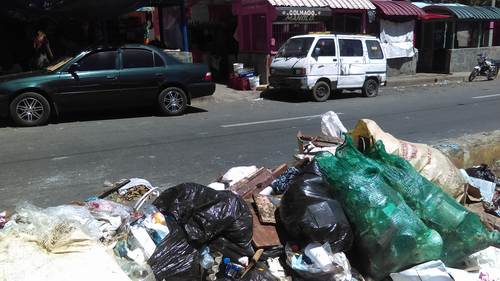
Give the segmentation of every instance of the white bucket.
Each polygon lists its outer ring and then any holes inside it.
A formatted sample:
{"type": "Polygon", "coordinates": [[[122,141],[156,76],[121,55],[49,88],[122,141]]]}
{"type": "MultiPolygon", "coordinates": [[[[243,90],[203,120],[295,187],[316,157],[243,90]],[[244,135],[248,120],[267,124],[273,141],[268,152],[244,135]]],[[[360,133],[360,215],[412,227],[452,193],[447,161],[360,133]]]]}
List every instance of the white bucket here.
{"type": "Polygon", "coordinates": [[[236,73],[237,73],[237,71],[244,68],[244,64],[242,63],[234,63],[233,66],[233,72],[236,73]]]}
{"type": "Polygon", "coordinates": [[[255,90],[260,84],[260,77],[258,76],[253,76],[255,77],[251,77],[247,78],[249,79],[249,85],[252,90],[255,90]]]}

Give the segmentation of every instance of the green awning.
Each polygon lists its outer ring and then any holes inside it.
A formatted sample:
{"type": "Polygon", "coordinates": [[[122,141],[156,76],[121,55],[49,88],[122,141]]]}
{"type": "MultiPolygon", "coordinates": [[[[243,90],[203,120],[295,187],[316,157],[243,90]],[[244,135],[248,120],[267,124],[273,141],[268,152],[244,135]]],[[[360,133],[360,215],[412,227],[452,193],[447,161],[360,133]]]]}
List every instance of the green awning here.
{"type": "Polygon", "coordinates": [[[485,6],[470,6],[458,4],[433,4],[422,8],[427,12],[446,14],[454,16],[458,19],[467,20],[482,20],[486,21],[490,20],[494,21],[496,20],[500,20],[500,9],[495,7],[485,6]]]}

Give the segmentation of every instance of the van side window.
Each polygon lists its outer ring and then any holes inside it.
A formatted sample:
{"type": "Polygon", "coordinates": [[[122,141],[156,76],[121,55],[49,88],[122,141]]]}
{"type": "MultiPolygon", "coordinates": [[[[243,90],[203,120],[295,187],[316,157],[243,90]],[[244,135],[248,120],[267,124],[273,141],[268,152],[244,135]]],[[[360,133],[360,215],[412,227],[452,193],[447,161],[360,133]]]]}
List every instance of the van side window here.
{"type": "Polygon", "coordinates": [[[319,39],[316,45],[314,50],[314,54],[318,56],[335,56],[335,43],[333,39],[319,39]]]}
{"type": "Polygon", "coordinates": [[[363,56],[363,49],[361,40],[353,39],[339,39],[340,56],[349,57],[363,56]]]}
{"type": "Polygon", "coordinates": [[[374,40],[366,40],[366,46],[368,51],[368,55],[370,59],[383,59],[384,57],[381,47],[378,41],[374,40]]]}

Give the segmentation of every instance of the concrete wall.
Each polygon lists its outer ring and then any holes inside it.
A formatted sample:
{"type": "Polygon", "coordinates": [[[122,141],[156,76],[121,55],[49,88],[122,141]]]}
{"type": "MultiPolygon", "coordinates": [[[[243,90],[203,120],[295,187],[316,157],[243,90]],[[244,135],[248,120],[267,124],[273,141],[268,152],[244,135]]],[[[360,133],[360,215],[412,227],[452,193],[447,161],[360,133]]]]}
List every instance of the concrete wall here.
{"type": "Polygon", "coordinates": [[[500,46],[494,47],[468,48],[447,50],[447,55],[449,59],[449,73],[460,72],[470,72],[477,63],[477,54],[484,53],[490,58],[495,59],[500,59],[500,46]]]}
{"type": "Polygon", "coordinates": [[[390,76],[408,75],[412,75],[416,74],[418,59],[418,54],[415,54],[414,57],[410,58],[400,58],[388,59],[387,62],[387,75],[390,76]]]}
{"type": "Polygon", "coordinates": [[[253,67],[257,73],[260,77],[260,84],[267,84],[269,75],[268,60],[268,55],[260,53],[239,53],[237,59],[237,63],[244,63],[246,67],[253,67]]]}

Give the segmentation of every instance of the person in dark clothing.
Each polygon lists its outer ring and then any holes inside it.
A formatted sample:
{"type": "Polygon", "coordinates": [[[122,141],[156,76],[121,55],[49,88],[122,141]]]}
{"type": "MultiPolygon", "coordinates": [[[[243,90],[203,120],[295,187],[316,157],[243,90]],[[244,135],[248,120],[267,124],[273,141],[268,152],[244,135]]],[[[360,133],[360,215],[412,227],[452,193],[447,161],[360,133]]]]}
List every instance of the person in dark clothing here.
{"type": "Polygon", "coordinates": [[[49,41],[46,35],[43,31],[38,31],[33,43],[34,53],[33,67],[36,69],[41,69],[49,65],[49,64],[53,59],[53,54],[50,47],[49,41]]]}

